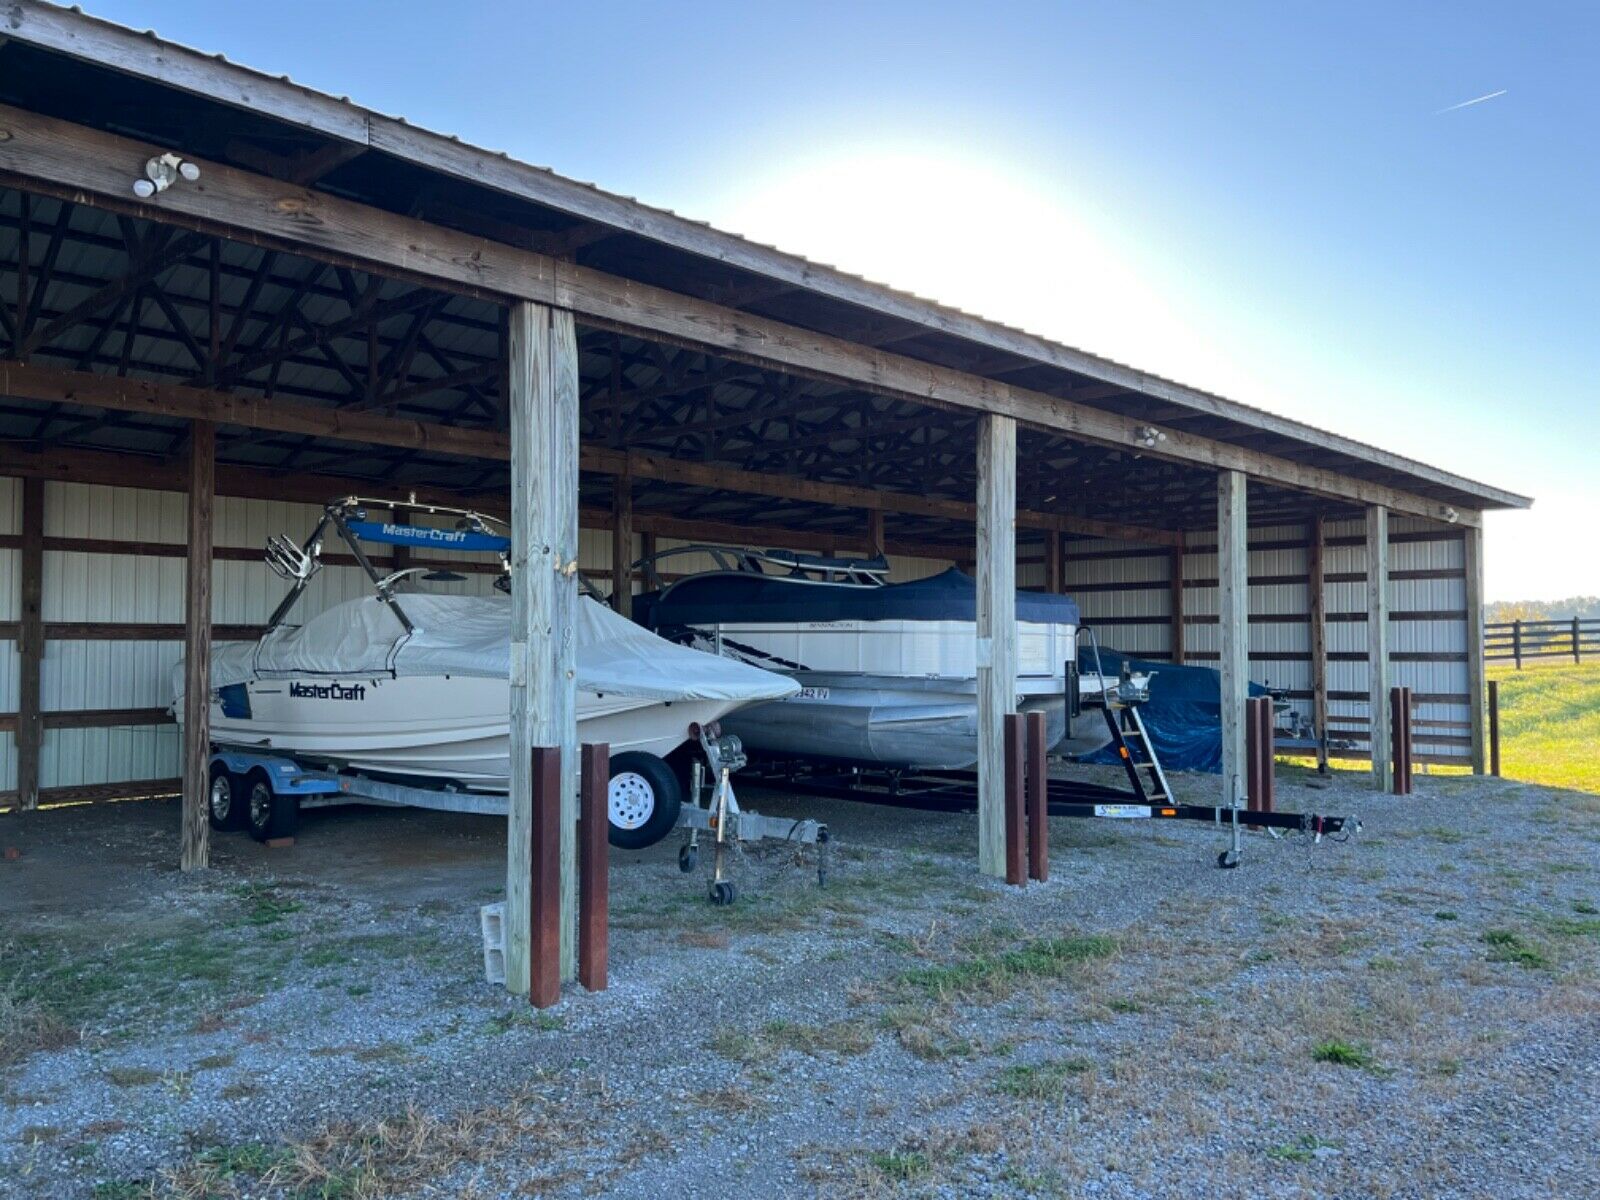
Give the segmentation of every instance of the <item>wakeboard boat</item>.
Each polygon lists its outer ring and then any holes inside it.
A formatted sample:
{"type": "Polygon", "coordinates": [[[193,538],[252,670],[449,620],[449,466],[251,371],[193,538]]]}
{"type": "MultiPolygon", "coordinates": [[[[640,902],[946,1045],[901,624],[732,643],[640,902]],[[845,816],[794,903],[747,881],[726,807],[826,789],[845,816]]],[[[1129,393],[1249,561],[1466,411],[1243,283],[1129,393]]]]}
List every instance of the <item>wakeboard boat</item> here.
{"type": "MultiPolygon", "coordinates": [[[[752,752],[768,758],[821,759],[903,769],[965,769],[977,761],[976,581],[954,568],[931,578],[891,584],[887,560],[830,558],[781,551],[698,545],[669,549],[638,564],[650,589],[634,599],[634,618],[663,637],[789,676],[799,689],[788,697],[744,708],[722,724],[752,752]],[[671,559],[684,563],[711,563],[711,567],[674,578],[671,559]]],[[[1067,596],[1023,591],[1016,596],[1018,658],[1017,709],[1044,713],[1052,753],[1089,753],[1110,740],[1103,717],[1066,702],[1075,692],[1092,703],[1117,681],[1081,677],[1077,669],[1079,609],[1067,596]]]]}
{"type": "MultiPolygon", "coordinates": [[[[284,755],[309,766],[466,791],[507,792],[510,773],[511,604],[509,595],[443,595],[400,588],[453,575],[419,564],[382,577],[362,547],[370,542],[499,555],[503,579],[509,579],[509,540],[502,524],[475,512],[403,502],[349,499],[328,505],[316,529],[302,546],[278,536],[268,544],[268,562],[293,585],[258,642],[218,645],[211,660],[211,739],[217,746],[284,755]],[[286,617],[320,567],[323,541],[330,529],[343,539],[372,582],[373,594],[334,605],[298,626],[286,617]],[[455,528],[367,520],[367,509],[380,507],[451,519],[455,528]]],[[[676,781],[663,759],[740,706],[794,694],[800,685],[780,674],[665,641],[583,594],[574,611],[579,739],[611,746],[613,840],[625,845],[647,845],[672,829],[681,797],[671,795],[676,781]]],[[[174,671],[175,713],[182,717],[182,663],[174,671]]]]}

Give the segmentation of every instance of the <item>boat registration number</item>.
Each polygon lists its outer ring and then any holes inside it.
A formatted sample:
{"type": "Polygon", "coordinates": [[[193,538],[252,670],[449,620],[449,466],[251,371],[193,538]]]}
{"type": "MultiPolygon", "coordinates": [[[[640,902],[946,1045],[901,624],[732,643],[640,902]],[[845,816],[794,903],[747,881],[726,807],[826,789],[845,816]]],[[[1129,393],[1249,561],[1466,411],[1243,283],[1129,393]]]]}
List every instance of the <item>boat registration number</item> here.
{"type": "Polygon", "coordinates": [[[1151,817],[1152,811],[1150,806],[1126,804],[1095,804],[1095,816],[1104,818],[1121,819],[1146,819],[1151,817]]]}
{"type": "Polygon", "coordinates": [[[826,687],[805,686],[793,695],[792,699],[799,700],[825,700],[829,698],[830,689],[826,687]]]}

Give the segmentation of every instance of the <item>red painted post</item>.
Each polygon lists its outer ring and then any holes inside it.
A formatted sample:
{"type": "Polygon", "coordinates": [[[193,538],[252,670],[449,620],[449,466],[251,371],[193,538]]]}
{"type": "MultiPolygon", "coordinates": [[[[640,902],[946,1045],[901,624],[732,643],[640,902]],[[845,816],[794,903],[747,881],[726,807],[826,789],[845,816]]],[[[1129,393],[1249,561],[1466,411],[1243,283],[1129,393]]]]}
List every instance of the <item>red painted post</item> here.
{"type": "Polygon", "coordinates": [[[538,1008],[550,1007],[560,1000],[560,930],[561,914],[560,845],[561,754],[559,748],[537,747],[532,750],[533,818],[532,874],[530,892],[531,927],[529,1003],[538,1008]]]}
{"type": "Polygon", "coordinates": [[[1024,769],[1025,761],[1022,718],[1017,714],[1005,714],[1003,728],[1005,780],[1005,839],[1006,883],[1023,886],[1026,882],[1025,863],[1025,843],[1026,833],[1023,808],[1025,795],[1024,769]]]}
{"type": "Polygon", "coordinates": [[[585,744],[581,749],[581,788],[579,828],[579,892],[578,981],[587,990],[593,992],[605,990],[608,976],[609,748],[608,744],[585,744]]]}
{"type": "Polygon", "coordinates": [[[1261,762],[1260,767],[1263,795],[1260,810],[1267,812],[1275,812],[1275,733],[1273,703],[1271,697],[1264,697],[1259,700],[1261,762]]]}
{"type": "Polygon", "coordinates": [[[1026,716],[1027,758],[1028,871],[1030,878],[1041,882],[1049,879],[1048,846],[1048,770],[1046,738],[1046,718],[1043,712],[1031,712],[1026,716]]]}
{"type": "MultiPolygon", "coordinates": [[[[1272,701],[1270,697],[1248,698],[1245,709],[1246,751],[1246,811],[1272,811],[1273,803],[1272,759],[1273,753],[1272,714],[1272,701]]],[[[1247,825],[1253,831],[1261,826],[1247,825]]]]}
{"type": "Polygon", "coordinates": [[[1406,794],[1412,794],[1414,787],[1414,763],[1415,759],[1414,746],[1414,709],[1415,705],[1413,690],[1410,686],[1405,686],[1404,693],[1405,733],[1406,749],[1406,794]]]}
{"type": "Polygon", "coordinates": [[[1488,715],[1490,754],[1490,775],[1496,777],[1501,776],[1500,730],[1498,692],[1498,681],[1488,681],[1488,715]]]}

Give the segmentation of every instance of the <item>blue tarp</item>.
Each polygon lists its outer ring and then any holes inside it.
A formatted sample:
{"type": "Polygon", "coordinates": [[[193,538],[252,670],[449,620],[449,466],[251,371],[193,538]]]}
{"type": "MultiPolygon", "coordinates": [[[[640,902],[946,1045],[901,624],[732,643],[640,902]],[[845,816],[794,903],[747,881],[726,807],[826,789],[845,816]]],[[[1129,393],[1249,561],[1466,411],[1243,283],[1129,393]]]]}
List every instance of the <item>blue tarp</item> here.
{"type": "MultiPolygon", "coordinates": [[[[1221,774],[1220,675],[1215,669],[1195,666],[1176,666],[1165,662],[1135,658],[1104,647],[1099,651],[1100,667],[1107,676],[1119,677],[1125,662],[1134,674],[1151,673],[1150,700],[1140,707],[1140,713],[1163,768],[1221,774]]],[[[1079,658],[1080,673],[1092,675],[1096,669],[1093,651],[1081,646],[1079,658]]],[[[1086,762],[1114,764],[1119,760],[1110,746],[1084,758],[1086,762]]],[[[1253,682],[1248,686],[1251,697],[1268,695],[1266,688],[1253,682]]]]}
{"type": "MultiPolygon", "coordinates": [[[[900,620],[976,620],[976,585],[973,578],[953,568],[938,575],[906,583],[871,586],[830,583],[754,573],[724,572],[690,577],[661,592],[635,597],[634,618],[650,629],[712,624],[900,620]]],[[[1045,624],[1077,624],[1080,612],[1071,597],[1019,590],[1015,601],[1018,621],[1045,624]]]]}

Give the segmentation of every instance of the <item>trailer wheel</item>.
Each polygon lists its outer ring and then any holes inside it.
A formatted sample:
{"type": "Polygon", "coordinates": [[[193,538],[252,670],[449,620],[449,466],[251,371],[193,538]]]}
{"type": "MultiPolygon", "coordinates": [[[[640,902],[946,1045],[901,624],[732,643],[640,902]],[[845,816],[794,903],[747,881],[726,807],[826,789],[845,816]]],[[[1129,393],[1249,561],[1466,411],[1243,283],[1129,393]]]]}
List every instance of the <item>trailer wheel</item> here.
{"type": "Polygon", "coordinates": [[[246,809],[248,829],[252,837],[261,842],[294,836],[298,813],[298,802],[295,796],[275,793],[265,772],[252,771],[245,777],[243,790],[247,801],[246,809]]]}
{"type": "Polygon", "coordinates": [[[664,760],[652,754],[634,751],[618,755],[611,759],[608,793],[609,843],[622,849],[641,849],[657,843],[676,827],[682,801],[683,789],[676,776],[664,760]]]}
{"type": "Polygon", "coordinates": [[[207,805],[208,819],[211,829],[221,832],[230,832],[240,829],[245,823],[247,800],[245,787],[240,777],[227,769],[223,762],[217,761],[210,766],[207,805]]]}

